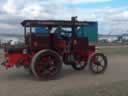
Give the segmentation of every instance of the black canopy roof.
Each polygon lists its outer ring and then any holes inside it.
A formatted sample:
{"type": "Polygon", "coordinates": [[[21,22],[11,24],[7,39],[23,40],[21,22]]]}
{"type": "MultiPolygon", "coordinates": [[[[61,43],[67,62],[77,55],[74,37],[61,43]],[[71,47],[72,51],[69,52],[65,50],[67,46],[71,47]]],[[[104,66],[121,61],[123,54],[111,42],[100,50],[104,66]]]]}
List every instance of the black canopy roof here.
{"type": "Polygon", "coordinates": [[[59,26],[68,27],[72,27],[75,23],[75,26],[80,26],[84,25],[82,26],[93,24],[97,22],[80,21],[77,21],[73,22],[73,21],[59,20],[24,20],[21,24],[22,26],[27,27],[32,27],[45,26],[55,27],[59,26]]]}

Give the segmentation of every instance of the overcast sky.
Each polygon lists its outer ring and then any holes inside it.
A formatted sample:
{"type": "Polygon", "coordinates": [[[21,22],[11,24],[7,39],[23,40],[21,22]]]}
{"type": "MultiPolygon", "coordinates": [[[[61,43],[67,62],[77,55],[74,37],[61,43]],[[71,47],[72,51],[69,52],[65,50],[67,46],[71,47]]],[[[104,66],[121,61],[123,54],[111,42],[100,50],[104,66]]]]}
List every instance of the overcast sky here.
{"type": "Polygon", "coordinates": [[[119,34],[122,32],[126,32],[128,29],[128,0],[0,0],[0,33],[20,33],[24,31],[20,25],[20,23],[25,19],[70,19],[72,15],[73,16],[78,16],[78,19],[81,20],[98,21],[99,23],[99,33],[102,33],[107,34],[112,32],[112,34],[119,34]]]}

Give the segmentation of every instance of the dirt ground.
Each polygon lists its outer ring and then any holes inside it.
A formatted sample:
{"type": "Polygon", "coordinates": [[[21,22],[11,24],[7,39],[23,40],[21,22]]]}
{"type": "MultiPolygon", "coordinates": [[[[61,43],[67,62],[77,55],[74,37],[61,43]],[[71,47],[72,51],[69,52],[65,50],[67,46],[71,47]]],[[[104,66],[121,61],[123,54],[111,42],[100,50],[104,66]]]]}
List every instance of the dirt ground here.
{"type": "Polygon", "coordinates": [[[128,80],[128,75],[127,77],[128,71],[128,55],[111,55],[113,56],[108,56],[109,65],[107,70],[104,74],[96,75],[92,74],[87,68],[85,70],[78,72],[79,71],[75,71],[69,66],[64,66],[63,68],[61,77],[57,80],[47,81],[41,81],[37,80],[32,76],[27,73],[23,68],[17,69],[15,68],[7,70],[4,68],[0,66],[0,96],[53,96],[58,93],[64,92],[65,90],[72,89],[87,87],[99,85],[107,83],[116,82],[123,80],[128,80]]]}

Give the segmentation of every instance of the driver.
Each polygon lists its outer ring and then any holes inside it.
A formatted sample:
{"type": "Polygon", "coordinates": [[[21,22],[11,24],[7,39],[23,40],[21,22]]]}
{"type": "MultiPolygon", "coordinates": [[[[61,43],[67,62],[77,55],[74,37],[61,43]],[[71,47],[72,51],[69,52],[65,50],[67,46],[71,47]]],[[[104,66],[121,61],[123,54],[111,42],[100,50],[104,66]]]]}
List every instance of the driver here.
{"type": "Polygon", "coordinates": [[[59,36],[65,40],[69,39],[70,38],[72,34],[70,33],[72,32],[64,29],[60,26],[56,28],[55,33],[59,35],[59,36]]]}

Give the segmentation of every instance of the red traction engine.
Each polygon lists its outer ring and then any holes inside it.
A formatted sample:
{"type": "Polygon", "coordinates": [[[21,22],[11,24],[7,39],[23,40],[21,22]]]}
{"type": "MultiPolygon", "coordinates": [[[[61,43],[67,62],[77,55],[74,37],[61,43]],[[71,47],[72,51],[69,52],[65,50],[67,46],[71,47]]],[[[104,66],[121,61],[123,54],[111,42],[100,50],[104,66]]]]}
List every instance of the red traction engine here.
{"type": "MultiPolygon", "coordinates": [[[[80,31],[81,28],[85,26],[92,26],[98,22],[78,21],[77,22],[76,17],[72,17],[72,21],[56,20],[26,20],[21,23],[21,24],[24,28],[24,33],[25,43],[24,45],[19,47],[19,46],[8,47],[4,49],[5,53],[5,61],[1,64],[4,66],[8,69],[14,67],[14,66],[19,67],[23,67],[32,74],[39,79],[44,80],[48,80],[55,79],[60,75],[62,68],[63,64],[67,65],[71,65],[75,70],[82,70],[88,65],[91,72],[99,74],[99,73],[103,73],[106,70],[107,66],[107,58],[101,53],[96,53],[96,51],[95,44],[90,44],[88,35],[85,35],[86,31],[80,31]]],[[[89,31],[89,35],[91,33],[93,38],[93,31],[89,31]]]]}

